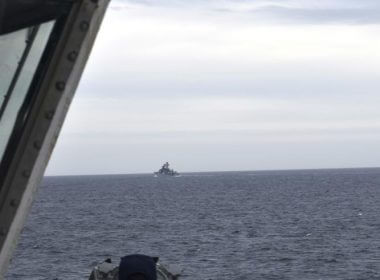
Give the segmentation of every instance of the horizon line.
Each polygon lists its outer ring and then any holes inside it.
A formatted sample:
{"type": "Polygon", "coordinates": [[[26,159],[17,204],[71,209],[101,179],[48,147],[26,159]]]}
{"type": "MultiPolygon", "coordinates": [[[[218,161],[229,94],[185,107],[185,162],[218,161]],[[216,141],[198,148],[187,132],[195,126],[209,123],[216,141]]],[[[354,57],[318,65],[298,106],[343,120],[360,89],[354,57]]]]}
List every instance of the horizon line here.
{"type": "MultiPolygon", "coordinates": [[[[178,172],[181,174],[204,173],[222,173],[245,172],[265,172],[288,171],[310,171],[337,170],[341,170],[364,169],[380,169],[380,166],[376,166],[374,167],[348,167],[314,168],[301,168],[279,169],[267,169],[245,170],[225,170],[203,171],[188,171],[178,172]]],[[[64,177],[87,176],[107,176],[130,175],[150,175],[155,173],[153,172],[139,172],[137,173],[109,173],[87,174],[74,174],[52,175],[44,175],[43,178],[48,177],[64,177]]]]}

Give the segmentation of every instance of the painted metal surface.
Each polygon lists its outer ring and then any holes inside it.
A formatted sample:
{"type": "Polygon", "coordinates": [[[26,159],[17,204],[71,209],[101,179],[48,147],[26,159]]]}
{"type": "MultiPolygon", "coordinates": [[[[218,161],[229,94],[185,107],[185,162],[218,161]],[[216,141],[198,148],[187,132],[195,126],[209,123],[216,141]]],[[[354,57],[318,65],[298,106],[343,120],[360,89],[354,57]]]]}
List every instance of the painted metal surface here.
{"type": "Polygon", "coordinates": [[[49,61],[44,75],[40,81],[37,94],[22,130],[21,138],[9,162],[5,176],[2,180],[0,191],[0,279],[2,279],[10,260],[36,191],[40,183],[47,164],[59,134],[62,125],[90,52],[108,4],[109,0],[78,0],[72,7],[57,44],[53,51],[52,57],[49,61]]]}

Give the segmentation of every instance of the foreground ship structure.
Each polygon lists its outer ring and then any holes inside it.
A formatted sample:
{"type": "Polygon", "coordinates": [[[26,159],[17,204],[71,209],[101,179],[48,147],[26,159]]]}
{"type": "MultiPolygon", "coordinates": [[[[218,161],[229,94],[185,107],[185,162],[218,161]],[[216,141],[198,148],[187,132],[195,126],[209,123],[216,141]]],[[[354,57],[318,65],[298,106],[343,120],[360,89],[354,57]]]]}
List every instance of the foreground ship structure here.
{"type": "MultiPolygon", "coordinates": [[[[94,267],[91,273],[89,280],[119,280],[119,266],[112,263],[111,259],[108,259],[94,267]]],[[[178,280],[182,272],[177,268],[171,267],[170,271],[158,261],[158,258],[154,258],[156,263],[156,274],[157,280],[178,280]]]]}
{"type": "Polygon", "coordinates": [[[0,0],[0,279],[3,279],[23,225],[57,139],[64,120],[106,10],[109,0],[0,0]]]}
{"type": "Polygon", "coordinates": [[[173,171],[175,170],[169,168],[169,164],[167,161],[158,171],[154,173],[155,177],[162,176],[175,176],[177,177],[181,175],[176,171],[173,171]]]}
{"type": "MultiPolygon", "coordinates": [[[[93,45],[108,4],[110,0],[0,0],[0,279],[3,279],[31,205],[58,137],[66,115],[93,45]]],[[[173,279],[174,276],[157,263],[157,270],[162,279],[173,279]]]]}

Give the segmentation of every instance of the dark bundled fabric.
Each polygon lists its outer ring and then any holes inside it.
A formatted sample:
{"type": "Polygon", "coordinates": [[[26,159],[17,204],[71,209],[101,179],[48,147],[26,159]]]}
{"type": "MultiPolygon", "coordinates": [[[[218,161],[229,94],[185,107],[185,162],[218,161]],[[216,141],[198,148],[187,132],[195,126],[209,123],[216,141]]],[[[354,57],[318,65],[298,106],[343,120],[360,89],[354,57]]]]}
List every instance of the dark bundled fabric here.
{"type": "Polygon", "coordinates": [[[131,275],[137,274],[141,274],[145,276],[146,280],[157,280],[156,264],[153,258],[149,256],[137,254],[132,255],[128,255],[122,258],[121,259],[119,267],[119,280],[129,280],[131,275]]]}

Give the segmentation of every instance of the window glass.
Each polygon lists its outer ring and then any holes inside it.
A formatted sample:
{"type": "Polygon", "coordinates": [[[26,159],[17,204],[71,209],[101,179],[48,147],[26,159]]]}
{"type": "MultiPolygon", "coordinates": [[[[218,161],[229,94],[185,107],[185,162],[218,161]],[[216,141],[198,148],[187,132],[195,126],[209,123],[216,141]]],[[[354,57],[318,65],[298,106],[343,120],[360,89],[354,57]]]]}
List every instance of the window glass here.
{"type": "Polygon", "coordinates": [[[18,65],[26,47],[28,33],[28,29],[24,29],[16,32],[1,36],[0,37],[0,105],[1,107],[5,98],[9,87],[18,65]]]}
{"type": "Polygon", "coordinates": [[[55,22],[48,22],[39,26],[37,30],[33,27],[0,37],[2,42],[0,46],[1,72],[6,72],[0,76],[1,82],[0,88],[2,99],[0,109],[0,160],[3,155],[13,129],[19,111],[24,101],[29,87],[46,45],[53,26],[55,22]],[[12,79],[15,84],[12,86],[12,79]],[[17,67],[21,68],[17,72],[17,67]],[[25,59],[21,58],[26,55],[25,59]]]}

